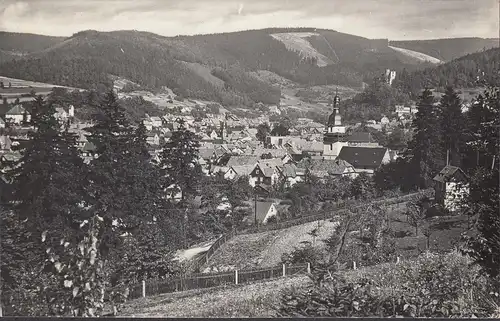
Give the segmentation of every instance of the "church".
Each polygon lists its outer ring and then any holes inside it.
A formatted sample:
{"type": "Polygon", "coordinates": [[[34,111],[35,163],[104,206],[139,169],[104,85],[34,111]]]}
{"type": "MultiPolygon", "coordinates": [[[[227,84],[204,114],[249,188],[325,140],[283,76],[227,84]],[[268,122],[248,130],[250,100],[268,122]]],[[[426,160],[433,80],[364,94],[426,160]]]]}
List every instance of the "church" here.
{"type": "Polygon", "coordinates": [[[337,91],[335,96],[333,100],[333,112],[329,117],[327,123],[323,140],[323,159],[336,159],[339,154],[343,146],[348,146],[346,128],[344,125],[343,127],[340,113],[339,108],[340,99],[337,91]]]}

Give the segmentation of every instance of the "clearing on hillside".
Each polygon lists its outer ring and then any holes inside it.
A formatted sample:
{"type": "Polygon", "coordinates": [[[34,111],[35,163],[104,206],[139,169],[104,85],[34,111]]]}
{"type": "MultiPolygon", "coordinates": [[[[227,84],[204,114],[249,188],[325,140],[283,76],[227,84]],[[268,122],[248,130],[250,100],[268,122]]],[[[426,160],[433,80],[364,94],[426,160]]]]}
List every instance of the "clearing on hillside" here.
{"type": "Polygon", "coordinates": [[[434,57],[418,52],[407,49],[390,46],[388,47],[390,48],[405,55],[420,61],[425,62],[429,62],[434,64],[438,64],[442,63],[442,61],[434,57]]]}
{"type": "Polygon", "coordinates": [[[334,63],[331,59],[320,53],[304,38],[316,36],[321,36],[317,33],[303,32],[297,32],[295,33],[281,33],[271,34],[270,36],[280,41],[285,45],[288,50],[297,52],[304,58],[317,58],[317,64],[320,68],[334,63]]]}

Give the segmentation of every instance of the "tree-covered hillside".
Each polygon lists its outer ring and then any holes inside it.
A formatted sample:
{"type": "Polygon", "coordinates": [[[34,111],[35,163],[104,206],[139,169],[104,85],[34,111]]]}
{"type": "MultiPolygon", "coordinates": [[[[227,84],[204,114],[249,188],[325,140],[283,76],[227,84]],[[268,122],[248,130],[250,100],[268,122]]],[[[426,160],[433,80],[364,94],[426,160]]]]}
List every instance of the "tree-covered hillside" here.
{"type": "Polygon", "coordinates": [[[494,48],[485,51],[468,55],[454,60],[448,63],[432,68],[427,68],[423,70],[411,72],[406,72],[405,70],[398,75],[393,85],[404,92],[411,93],[416,96],[424,87],[435,88],[441,90],[449,85],[457,88],[474,87],[486,85],[498,85],[500,78],[500,48],[494,48]]]}
{"type": "Polygon", "coordinates": [[[9,51],[21,53],[27,53],[34,52],[46,49],[64,40],[64,37],[57,37],[23,33],[16,33],[6,32],[0,31],[0,50],[9,52],[9,51]]]}

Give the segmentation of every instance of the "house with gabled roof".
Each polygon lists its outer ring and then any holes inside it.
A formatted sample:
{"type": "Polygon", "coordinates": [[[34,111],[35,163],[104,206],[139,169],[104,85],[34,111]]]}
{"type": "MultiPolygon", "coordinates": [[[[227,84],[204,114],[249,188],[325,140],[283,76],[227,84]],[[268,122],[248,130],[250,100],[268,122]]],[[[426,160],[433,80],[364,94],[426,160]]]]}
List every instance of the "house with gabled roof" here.
{"type": "Polygon", "coordinates": [[[277,168],[281,178],[282,178],[285,183],[285,187],[289,188],[296,184],[296,183],[301,182],[304,180],[304,171],[300,171],[294,164],[285,164],[282,166],[278,166],[277,168]]]}
{"type": "Polygon", "coordinates": [[[5,121],[8,123],[16,124],[20,124],[23,122],[28,122],[32,119],[30,114],[22,105],[18,104],[13,107],[9,110],[7,112],[5,115],[5,121]]]}
{"type": "Polygon", "coordinates": [[[252,212],[249,218],[250,222],[254,223],[255,219],[257,220],[257,224],[262,225],[266,225],[271,218],[272,217],[277,217],[278,212],[276,206],[274,202],[264,201],[257,201],[252,207],[252,212]]]}
{"type": "Polygon", "coordinates": [[[280,175],[277,166],[282,166],[282,164],[278,165],[273,162],[269,162],[269,160],[265,160],[268,162],[259,161],[254,167],[249,176],[249,185],[253,187],[259,185],[263,185],[269,187],[274,186],[278,181],[280,175]]]}
{"type": "Polygon", "coordinates": [[[232,165],[234,166],[229,166],[229,168],[224,175],[224,178],[227,179],[231,180],[244,176],[248,176],[251,172],[255,165],[232,165]]]}
{"type": "Polygon", "coordinates": [[[304,172],[306,168],[309,168],[311,174],[319,178],[325,178],[331,176],[336,177],[341,176],[352,178],[354,178],[358,175],[354,167],[346,161],[338,158],[336,159],[305,159],[297,164],[297,167],[302,169],[304,172]]]}
{"type": "Polygon", "coordinates": [[[371,175],[382,165],[390,162],[390,154],[388,149],[383,147],[365,147],[343,146],[337,158],[345,161],[353,166],[356,172],[359,173],[364,172],[371,175]]]}
{"type": "Polygon", "coordinates": [[[436,202],[444,206],[444,208],[452,212],[459,210],[463,198],[467,196],[469,192],[469,179],[463,170],[455,166],[447,165],[434,177],[435,187],[434,185],[435,193],[435,198],[436,202]]]}

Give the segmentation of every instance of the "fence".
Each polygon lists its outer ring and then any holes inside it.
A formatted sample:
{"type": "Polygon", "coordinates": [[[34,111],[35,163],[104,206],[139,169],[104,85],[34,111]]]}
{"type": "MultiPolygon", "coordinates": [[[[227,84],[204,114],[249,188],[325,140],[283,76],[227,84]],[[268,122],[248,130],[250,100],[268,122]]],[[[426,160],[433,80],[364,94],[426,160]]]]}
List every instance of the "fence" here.
{"type": "Polygon", "coordinates": [[[240,231],[233,231],[223,235],[212,245],[208,251],[192,263],[189,269],[190,272],[200,272],[200,270],[209,260],[218,249],[237,234],[247,234],[282,229],[298,225],[326,219],[334,217],[347,211],[352,206],[352,208],[359,208],[371,204],[382,204],[388,206],[397,206],[412,199],[414,196],[427,194],[431,190],[424,190],[418,192],[390,198],[382,198],[373,200],[367,204],[359,204],[359,202],[353,201],[342,201],[337,204],[335,209],[326,211],[315,215],[305,216],[262,226],[252,228],[240,231]]]}
{"type": "Polygon", "coordinates": [[[214,287],[222,285],[235,284],[241,284],[250,282],[300,274],[305,273],[310,273],[311,266],[308,262],[307,264],[284,265],[268,268],[229,271],[227,272],[213,273],[193,274],[186,278],[176,278],[164,280],[159,280],[155,279],[136,284],[130,287],[129,299],[133,299],[161,294],[214,287]]]}

